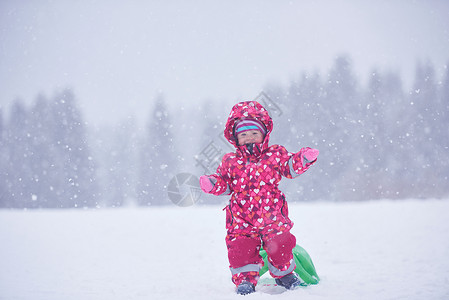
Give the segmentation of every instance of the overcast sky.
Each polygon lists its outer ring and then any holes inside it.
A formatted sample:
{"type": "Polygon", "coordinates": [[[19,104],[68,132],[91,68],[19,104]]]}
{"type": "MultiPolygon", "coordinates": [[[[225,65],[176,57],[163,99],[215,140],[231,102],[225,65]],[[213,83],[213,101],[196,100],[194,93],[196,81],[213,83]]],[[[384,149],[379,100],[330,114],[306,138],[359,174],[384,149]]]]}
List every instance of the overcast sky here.
{"type": "Polygon", "coordinates": [[[171,107],[209,100],[250,100],[257,96],[268,81],[284,85],[305,71],[327,73],[337,55],[348,53],[363,84],[372,68],[397,71],[404,79],[411,80],[417,60],[430,61],[441,76],[449,60],[449,1],[441,0],[317,1],[138,1],[0,0],[0,107],[7,110],[13,99],[20,98],[27,103],[33,102],[39,92],[50,97],[65,86],[72,88],[90,123],[98,124],[114,122],[131,114],[141,119],[148,116],[156,94],[162,91],[171,107]]]}

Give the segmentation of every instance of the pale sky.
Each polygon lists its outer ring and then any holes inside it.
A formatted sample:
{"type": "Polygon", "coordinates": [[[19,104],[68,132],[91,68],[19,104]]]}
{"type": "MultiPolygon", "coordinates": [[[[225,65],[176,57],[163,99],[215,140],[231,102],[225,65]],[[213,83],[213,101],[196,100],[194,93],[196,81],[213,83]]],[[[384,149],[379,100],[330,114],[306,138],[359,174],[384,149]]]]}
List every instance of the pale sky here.
{"type": "Polygon", "coordinates": [[[33,102],[39,92],[51,98],[58,90],[68,87],[72,88],[88,122],[96,124],[112,123],[132,115],[142,119],[148,117],[156,94],[162,91],[171,107],[206,101],[230,101],[253,100],[268,82],[285,85],[303,72],[326,74],[339,54],[348,54],[363,85],[374,67],[383,71],[396,71],[410,83],[418,60],[431,62],[440,77],[449,62],[449,1],[442,0],[318,1],[136,1],[0,0],[0,108],[7,111],[13,99],[20,98],[26,103],[33,102]]]}

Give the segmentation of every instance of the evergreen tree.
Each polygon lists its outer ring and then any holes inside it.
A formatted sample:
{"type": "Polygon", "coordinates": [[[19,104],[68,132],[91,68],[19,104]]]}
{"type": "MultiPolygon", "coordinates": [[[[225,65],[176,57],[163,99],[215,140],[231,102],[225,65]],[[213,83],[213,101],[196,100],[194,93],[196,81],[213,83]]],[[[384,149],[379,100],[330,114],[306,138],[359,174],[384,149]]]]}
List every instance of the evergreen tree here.
{"type": "Polygon", "coordinates": [[[56,182],[60,181],[61,173],[53,171],[55,164],[54,160],[58,157],[58,153],[55,152],[52,146],[51,132],[51,128],[49,124],[49,118],[51,118],[51,114],[48,102],[43,95],[39,95],[34,105],[31,109],[29,118],[30,122],[29,127],[30,139],[30,146],[32,150],[29,160],[29,166],[31,170],[33,178],[32,184],[29,188],[36,202],[33,207],[42,207],[47,208],[56,207],[57,197],[54,193],[54,187],[57,186],[56,182]]]}
{"type": "Polygon", "coordinates": [[[10,119],[8,123],[8,129],[5,140],[6,146],[5,153],[7,163],[6,166],[6,184],[7,188],[6,192],[5,203],[6,207],[16,208],[33,207],[36,199],[34,195],[30,191],[33,179],[32,172],[29,161],[32,154],[32,149],[30,149],[29,119],[29,115],[23,103],[19,100],[15,100],[11,108],[10,119]]]}
{"type": "Polygon", "coordinates": [[[440,87],[438,95],[438,100],[436,106],[436,122],[434,130],[435,132],[435,139],[437,142],[437,148],[435,152],[435,161],[434,163],[440,166],[440,174],[441,182],[438,189],[441,190],[440,197],[447,197],[449,194],[449,189],[447,188],[449,185],[449,68],[446,68],[446,73],[443,78],[440,87]]]}
{"type": "Polygon", "coordinates": [[[330,193],[331,197],[335,197],[340,200],[346,200],[359,198],[356,188],[356,182],[359,175],[358,171],[363,155],[358,147],[363,133],[361,121],[362,117],[362,113],[358,83],[352,71],[352,66],[350,61],[347,57],[343,56],[337,58],[334,65],[329,74],[325,86],[325,94],[323,101],[324,117],[328,119],[324,124],[323,137],[327,144],[328,148],[324,149],[333,155],[323,156],[322,163],[329,166],[327,174],[332,178],[336,179],[330,190],[339,190],[338,193],[330,193]]]}
{"type": "Polygon", "coordinates": [[[4,122],[3,111],[0,106],[0,208],[6,207],[6,199],[8,196],[7,177],[8,179],[7,160],[7,152],[5,138],[5,127],[4,122]]]}
{"type": "Polygon", "coordinates": [[[402,83],[398,75],[393,73],[382,74],[373,70],[365,96],[363,126],[362,153],[365,154],[361,162],[360,168],[363,172],[359,179],[359,189],[364,199],[395,197],[398,193],[399,186],[398,181],[399,175],[402,170],[397,162],[401,153],[400,144],[404,135],[401,128],[403,128],[400,116],[405,116],[404,106],[405,100],[402,88],[402,83]]]}
{"type": "Polygon", "coordinates": [[[437,92],[434,68],[429,64],[418,64],[417,65],[414,85],[408,101],[412,104],[413,114],[408,128],[411,141],[409,150],[413,155],[413,160],[410,161],[410,165],[407,176],[411,179],[418,173],[422,175],[415,178],[414,183],[411,189],[417,197],[421,197],[425,195],[430,195],[436,190],[435,188],[440,180],[441,171],[440,165],[435,162],[434,157],[438,150],[439,143],[436,128],[438,127],[437,92]]]}
{"type": "Polygon", "coordinates": [[[111,146],[107,150],[109,154],[107,162],[108,166],[107,179],[105,191],[104,195],[107,199],[108,206],[119,207],[129,202],[137,200],[136,189],[138,162],[139,138],[136,124],[134,119],[127,119],[126,121],[119,124],[118,128],[114,132],[113,140],[111,146]]]}
{"type": "Polygon", "coordinates": [[[147,206],[150,205],[157,205],[168,204],[167,189],[168,183],[175,174],[175,170],[178,163],[175,156],[173,137],[171,131],[171,123],[169,114],[166,105],[165,100],[162,95],[158,95],[148,126],[148,131],[143,143],[141,158],[137,196],[139,204],[147,206]]]}
{"type": "Polygon", "coordinates": [[[287,109],[284,111],[287,113],[290,120],[290,133],[294,138],[296,144],[301,143],[317,145],[318,140],[313,136],[323,129],[319,126],[322,96],[322,89],[323,85],[320,76],[317,74],[310,76],[304,73],[299,80],[293,82],[288,89],[288,94],[287,109]]]}
{"type": "Polygon", "coordinates": [[[53,145],[59,154],[57,165],[56,167],[61,170],[60,176],[62,177],[63,182],[58,189],[59,202],[58,207],[94,207],[97,203],[97,195],[98,191],[95,179],[95,166],[89,151],[85,126],[80,112],[76,104],[73,93],[69,90],[65,90],[54,98],[51,108],[55,123],[53,127],[53,145]]]}
{"type": "MultiPolygon", "coordinates": [[[[410,101],[415,108],[414,122],[412,124],[411,130],[416,137],[415,142],[417,144],[424,141],[428,143],[432,143],[434,135],[434,130],[436,129],[435,122],[439,113],[436,108],[437,101],[437,92],[434,68],[429,64],[418,64],[416,70],[415,80],[412,92],[410,96],[410,101]]],[[[420,150],[422,156],[427,156],[432,154],[432,147],[427,147],[420,150]]]]}
{"type": "MultiPolygon", "coordinates": [[[[321,149],[322,153],[326,153],[325,149],[327,144],[322,142],[323,138],[323,134],[327,128],[323,126],[326,122],[323,112],[323,84],[319,74],[308,75],[304,73],[299,79],[291,83],[288,89],[287,93],[283,119],[288,122],[280,123],[280,129],[286,132],[288,138],[281,143],[286,146],[289,151],[297,151],[303,147],[312,147],[321,149]]],[[[303,178],[300,183],[288,186],[285,190],[290,190],[298,195],[297,199],[305,200],[320,199],[330,194],[328,188],[331,180],[326,173],[326,168],[322,168],[320,163],[308,176],[303,178]],[[314,188],[312,183],[318,180],[321,182],[321,189],[314,188]]]]}
{"type": "Polygon", "coordinates": [[[1,107],[0,108],[0,143],[2,142],[3,138],[4,124],[3,115],[3,111],[1,107]]]}
{"type": "Polygon", "coordinates": [[[189,128],[185,128],[185,132],[197,132],[201,134],[196,135],[192,134],[180,137],[183,143],[199,146],[195,147],[196,153],[192,153],[195,159],[195,165],[199,173],[203,174],[214,173],[224,154],[233,150],[233,146],[226,141],[223,136],[223,126],[219,123],[222,121],[215,108],[216,104],[213,106],[213,101],[209,99],[190,111],[187,117],[192,119],[195,124],[189,128]]]}
{"type": "Polygon", "coordinates": [[[439,97],[440,123],[438,130],[442,139],[444,146],[449,148],[449,141],[448,126],[445,126],[445,124],[449,124],[449,61],[446,70],[446,74],[444,75],[440,90],[439,97]]]}
{"type": "Polygon", "coordinates": [[[83,125],[79,112],[75,106],[73,95],[70,91],[66,91],[56,97],[56,101],[49,103],[42,95],[37,98],[34,106],[28,111],[20,101],[15,101],[12,107],[6,133],[2,141],[2,153],[1,158],[3,183],[5,187],[2,191],[2,206],[6,207],[27,208],[53,208],[94,206],[96,186],[94,180],[94,168],[87,148],[83,125]]]}

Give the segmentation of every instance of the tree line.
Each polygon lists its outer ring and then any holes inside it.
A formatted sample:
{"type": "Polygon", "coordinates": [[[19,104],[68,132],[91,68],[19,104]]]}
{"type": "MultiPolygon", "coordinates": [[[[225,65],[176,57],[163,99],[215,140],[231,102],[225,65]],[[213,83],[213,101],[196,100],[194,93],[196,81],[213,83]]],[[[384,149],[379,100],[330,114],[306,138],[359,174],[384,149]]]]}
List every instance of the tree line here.
{"type": "MultiPolygon", "coordinates": [[[[413,87],[409,90],[404,89],[400,76],[393,72],[372,71],[367,85],[363,86],[354,74],[350,58],[343,56],[337,58],[326,75],[305,73],[285,86],[271,84],[263,88],[264,102],[273,118],[275,125],[271,142],[281,144],[294,153],[306,145],[320,149],[320,161],[309,172],[292,182],[282,183],[282,188],[292,201],[330,200],[335,201],[355,200],[447,197],[449,193],[449,69],[441,80],[437,78],[433,66],[427,63],[417,63],[413,87]]],[[[0,208],[51,208],[120,207],[130,202],[141,206],[170,204],[167,194],[167,187],[172,177],[183,170],[197,175],[213,171],[223,154],[232,150],[219,140],[232,105],[237,101],[221,102],[208,100],[180,110],[169,109],[162,94],[156,97],[145,126],[141,131],[132,117],[111,128],[95,131],[87,125],[72,90],[63,90],[50,99],[40,94],[29,108],[19,100],[15,101],[7,114],[0,109],[0,208]],[[202,155],[214,142],[216,151],[215,160],[202,155]]],[[[221,201],[205,196],[201,202],[221,201]]]]}
{"type": "Polygon", "coordinates": [[[112,148],[103,136],[94,141],[78,106],[73,92],[67,89],[48,99],[40,95],[31,107],[27,107],[19,100],[15,101],[11,107],[9,118],[4,118],[4,113],[0,110],[0,208],[86,208],[112,206],[122,206],[130,197],[140,205],[158,205],[170,203],[164,193],[164,185],[171,173],[166,168],[173,160],[174,155],[173,138],[170,133],[170,121],[164,99],[160,97],[156,99],[152,117],[144,136],[136,136],[134,129],[128,128],[125,132],[121,126],[111,131],[115,141],[112,148]]]}
{"type": "Polygon", "coordinates": [[[267,90],[285,109],[286,116],[279,121],[282,128],[290,128],[289,132],[281,132],[281,140],[286,142],[294,148],[300,140],[302,145],[312,144],[321,150],[319,168],[304,179],[314,188],[305,195],[310,199],[354,200],[390,198],[388,199],[442,197],[449,196],[449,68],[442,79],[437,78],[434,67],[429,63],[417,63],[415,75],[411,89],[405,91],[400,76],[393,72],[383,72],[373,69],[366,87],[362,86],[353,71],[351,60],[347,57],[343,56],[336,59],[334,64],[326,76],[306,75],[291,84],[288,88],[267,90]]]}

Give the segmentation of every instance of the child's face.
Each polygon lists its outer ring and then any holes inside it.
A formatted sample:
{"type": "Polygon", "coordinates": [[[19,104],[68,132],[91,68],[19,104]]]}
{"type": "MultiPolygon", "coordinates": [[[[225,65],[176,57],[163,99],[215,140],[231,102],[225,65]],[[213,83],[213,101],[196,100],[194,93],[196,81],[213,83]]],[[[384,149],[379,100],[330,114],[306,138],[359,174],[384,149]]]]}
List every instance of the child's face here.
{"type": "Polygon", "coordinates": [[[243,145],[253,143],[262,143],[264,137],[261,131],[257,130],[250,130],[238,134],[237,137],[238,143],[239,145],[243,145]]]}

